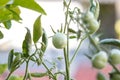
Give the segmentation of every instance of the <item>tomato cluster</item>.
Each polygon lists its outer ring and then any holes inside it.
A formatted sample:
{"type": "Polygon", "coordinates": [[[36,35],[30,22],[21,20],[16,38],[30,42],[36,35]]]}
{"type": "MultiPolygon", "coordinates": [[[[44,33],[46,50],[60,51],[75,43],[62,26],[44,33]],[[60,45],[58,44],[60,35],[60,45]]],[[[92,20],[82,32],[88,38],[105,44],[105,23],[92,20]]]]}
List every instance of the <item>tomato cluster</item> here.
{"type": "Polygon", "coordinates": [[[90,34],[94,33],[98,30],[100,25],[99,24],[99,23],[95,18],[93,13],[89,11],[87,12],[86,12],[83,19],[84,19],[84,23],[86,24],[90,34]]]}
{"type": "Polygon", "coordinates": [[[96,54],[92,57],[92,63],[93,67],[98,68],[96,69],[101,69],[105,67],[108,62],[108,60],[113,64],[115,65],[120,64],[120,50],[116,49],[113,49],[111,50],[109,56],[105,51],[101,51],[96,54]]]}

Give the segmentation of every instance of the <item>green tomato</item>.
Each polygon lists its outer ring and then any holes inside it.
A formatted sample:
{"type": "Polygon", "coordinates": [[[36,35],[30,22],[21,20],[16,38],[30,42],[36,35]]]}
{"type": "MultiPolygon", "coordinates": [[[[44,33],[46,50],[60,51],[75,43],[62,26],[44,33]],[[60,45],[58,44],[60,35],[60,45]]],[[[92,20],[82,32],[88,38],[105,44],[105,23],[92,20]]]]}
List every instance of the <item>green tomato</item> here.
{"type": "Polygon", "coordinates": [[[87,21],[88,21],[94,18],[94,14],[91,12],[89,11],[85,13],[84,20],[87,21]]]}
{"type": "Polygon", "coordinates": [[[120,80],[120,74],[116,73],[112,74],[112,75],[110,80],[120,80]]]}
{"type": "Polygon", "coordinates": [[[95,33],[99,28],[99,22],[95,19],[94,18],[88,21],[88,29],[90,34],[95,33]]]}
{"type": "Polygon", "coordinates": [[[106,53],[107,52],[101,51],[99,52],[92,57],[92,64],[94,68],[101,69],[105,67],[107,63],[108,59],[108,57],[106,53]]]}
{"type": "Polygon", "coordinates": [[[114,64],[120,64],[120,50],[116,49],[112,49],[111,51],[110,58],[111,62],[114,64]]]}
{"type": "Polygon", "coordinates": [[[99,29],[99,25],[101,25],[99,23],[95,18],[94,14],[92,12],[88,11],[87,13],[86,11],[85,17],[84,15],[83,19],[85,23],[86,25],[87,23],[87,27],[88,29],[90,34],[91,34],[95,32],[99,29]]]}
{"type": "Polygon", "coordinates": [[[60,49],[62,49],[66,47],[67,43],[67,36],[64,34],[59,32],[55,34],[52,38],[52,42],[55,48],[60,49]]]}

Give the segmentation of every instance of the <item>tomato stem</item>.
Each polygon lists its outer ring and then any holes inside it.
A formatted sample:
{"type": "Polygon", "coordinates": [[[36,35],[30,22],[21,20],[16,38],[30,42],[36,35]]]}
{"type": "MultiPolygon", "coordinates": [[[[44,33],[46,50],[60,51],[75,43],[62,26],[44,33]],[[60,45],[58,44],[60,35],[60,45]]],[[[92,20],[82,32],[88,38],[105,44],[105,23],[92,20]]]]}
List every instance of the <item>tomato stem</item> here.
{"type": "Polygon", "coordinates": [[[7,80],[8,80],[13,72],[10,72],[6,79],[7,80]]]}
{"type": "Polygon", "coordinates": [[[24,80],[26,80],[28,76],[28,70],[29,60],[26,61],[26,66],[25,75],[23,79],[24,80]]]}
{"type": "Polygon", "coordinates": [[[68,58],[66,48],[64,48],[64,54],[65,62],[66,74],[65,78],[66,80],[70,80],[70,73],[69,69],[70,67],[68,58]]]}
{"type": "Polygon", "coordinates": [[[71,3],[71,0],[69,0],[68,5],[66,5],[66,13],[65,13],[65,25],[64,25],[64,31],[63,32],[66,33],[66,31],[67,31],[67,48],[65,48],[63,50],[64,51],[65,67],[66,68],[66,76],[65,76],[65,80],[70,80],[70,72],[69,69],[70,69],[70,63],[69,63],[69,25],[70,25],[71,19],[69,20],[69,22],[68,22],[68,16],[69,16],[69,7],[71,3]],[[67,30],[66,30],[67,29],[67,30]]]}
{"type": "Polygon", "coordinates": [[[80,47],[83,41],[83,40],[87,38],[87,36],[86,36],[82,39],[81,40],[78,45],[78,46],[73,55],[70,61],[70,65],[78,53],[80,47]]]}

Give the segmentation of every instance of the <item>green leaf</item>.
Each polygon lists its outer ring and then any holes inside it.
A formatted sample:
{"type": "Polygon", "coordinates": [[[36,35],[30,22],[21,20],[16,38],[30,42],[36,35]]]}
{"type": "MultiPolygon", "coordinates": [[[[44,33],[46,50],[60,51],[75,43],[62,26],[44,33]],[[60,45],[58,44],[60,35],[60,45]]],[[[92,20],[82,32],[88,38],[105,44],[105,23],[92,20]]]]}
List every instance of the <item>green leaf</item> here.
{"type": "Polygon", "coordinates": [[[18,6],[11,5],[7,5],[6,8],[10,11],[11,11],[13,18],[12,19],[16,21],[22,20],[21,19],[20,14],[21,12],[18,6]]]}
{"type": "Polygon", "coordinates": [[[21,53],[17,53],[13,63],[16,62],[21,59],[21,53]]]}
{"type": "Polygon", "coordinates": [[[38,58],[36,59],[37,65],[41,65],[42,61],[41,62],[40,58],[38,58]]]}
{"type": "Polygon", "coordinates": [[[27,28],[26,27],[27,31],[27,32],[24,40],[22,46],[23,53],[24,57],[28,57],[30,52],[32,43],[30,30],[27,28]]]}
{"type": "Polygon", "coordinates": [[[81,30],[78,30],[77,33],[77,39],[80,39],[81,35],[81,30]]]}
{"type": "Polygon", "coordinates": [[[31,73],[31,76],[34,77],[41,77],[48,76],[48,74],[46,73],[31,73]]]}
{"type": "Polygon", "coordinates": [[[76,36],[72,35],[74,36],[69,36],[70,39],[74,39],[78,37],[76,36]]]}
{"type": "Polygon", "coordinates": [[[120,75],[119,71],[117,71],[113,70],[113,71],[109,73],[110,79],[111,80],[120,80],[120,75]]]}
{"type": "Polygon", "coordinates": [[[9,79],[10,80],[23,80],[23,77],[14,75],[11,75],[9,79]]]}
{"type": "Polygon", "coordinates": [[[1,40],[4,36],[2,32],[0,30],[0,38],[1,40]]]}
{"type": "Polygon", "coordinates": [[[10,29],[11,27],[11,21],[10,20],[3,22],[3,23],[6,29],[10,29]]]}
{"type": "Polygon", "coordinates": [[[44,29],[43,30],[42,40],[41,47],[41,51],[39,53],[39,57],[41,60],[37,62],[39,63],[43,61],[41,61],[46,50],[48,43],[48,38],[46,33],[44,29]]]}
{"type": "Polygon", "coordinates": [[[9,1],[10,0],[0,0],[0,6],[2,6],[6,5],[9,1]]]}
{"type": "Polygon", "coordinates": [[[34,43],[36,43],[42,35],[43,31],[42,32],[41,19],[41,15],[35,20],[33,28],[33,39],[34,43]]]}
{"type": "Polygon", "coordinates": [[[74,34],[78,33],[74,30],[70,28],[67,30],[71,33],[76,33],[74,34]]]}
{"type": "Polygon", "coordinates": [[[13,62],[14,50],[13,49],[9,52],[8,61],[8,70],[11,71],[11,67],[13,62]]]}
{"type": "Polygon", "coordinates": [[[11,71],[13,71],[18,68],[19,65],[21,61],[21,54],[17,54],[15,57],[15,59],[14,59],[12,64],[11,67],[11,71]]]}
{"type": "Polygon", "coordinates": [[[120,47],[120,40],[116,39],[109,38],[111,39],[104,39],[100,41],[100,44],[104,44],[111,45],[115,46],[120,47]]]}
{"type": "Polygon", "coordinates": [[[90,9],[91,13],[92,11],[94,15],[96,20],[98,19],[99,15],[100,8],[98,0],[90,0],[91,4],[90,9]]]}
{"type": "Polygon", "coordinates": [[[10,5],[6,5],[6,7],[0,8],[0,23],[3,23],[7,29],[11,27],[11,20],[13,20],[17,21],[21,20],[20,15],[20,11],[18,7],[16,6],[10,5]]]}
{"type": "Polygon", "coordinates": [[[100,8],[98,0],[94,0],[96,1],[96,5],[94,13],[96,19],[98,19],[100,11],[100,8]]]}
{"type": "Polygon", "coordinates": [[[0,64],[0,75],[4,73],[7,68],[7,64],[0,64]]]}
{"type": "Polygon", "coordinates": [[[16,5],[26,8],[39,12],[43,14],[46,14],[43,8],[33,0],[14,0],[14,3],[12,4],[16,5]]]}
{"type": "Polygon", "coordinates": [[[3,22],[10,20],[13,18],[12,12],[5,8],[0,8],[0,23],[3,22]]]}
{"type": "Polygon", "coordinates": [[[90,9],[91,10],[89,11],[94,12],[95,8],[96,8],[96,4],[94,0],[90,0],[90,6],[91,4],[90,9]]]}
{"type": "Polygon", "coordinates": [[[97,75],[97,80],[106,80],[106,78],[100,71],[97,75]]]}
{"type": "Polygon", "coordinates": [[[43,29],[42,42],[44,43],[41,47],[42,52],[46,52],[45,51],[47,47],[48,42],[48,38],[46,33],[44,29],[43,29]]]}

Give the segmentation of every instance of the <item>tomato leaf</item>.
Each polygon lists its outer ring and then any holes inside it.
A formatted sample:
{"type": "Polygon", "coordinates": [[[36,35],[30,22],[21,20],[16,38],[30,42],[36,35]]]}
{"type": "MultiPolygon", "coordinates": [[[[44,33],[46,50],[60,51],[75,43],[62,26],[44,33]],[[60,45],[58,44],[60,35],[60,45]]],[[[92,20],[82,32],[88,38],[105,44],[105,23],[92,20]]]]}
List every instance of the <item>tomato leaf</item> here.
{"type": "Polygon", "coordinates": [[[104,44],[111,45],[115,46],[120,47],[120,40],[116,39],[109,38],[111,39],[104,39],[100,41],[100,44],[104,44]]]}
{"type": "Polygon", "coordinates": [[[23,80],[23,77],[22,76],[12,75],[9,77],[9,80],[23,80]]]}
{"type": "Polygon", "coordinates": [[[38,66],[41,65],[42,62],[39,57],[38,59],[37,57],[36,61],[38,66]]]}
{"type": "Polygon", "coordinates": [[[97,80],[106,80],[106,78],[100,71],[97,75],[97,80]]]}
{"type": "Polygon", "coordinates": [[[1,40],[4,36],[2,32],[0,30],[0,38],[1,40]]]}
{"type": "Polygon", "coordinates": [[[91,4],[90,9],[91,13],[92,11],[96,20],[98,19],[99,15],[100,8],[99,3],[97,0],[90,0],[91,4]]]}
{"type": "Polygon", "coordinates": [[[96,19],[98,19],[100,11],[100,8],[98,0],[94,0],[96,1],[96,5],[94,13],[96,19]]]}
{"type": "Polygon", "coordinates": [[[8,61],[8,70],[11,71],[11,67],[13,62],[14,50],[13,49],[9,52],[8,61]]]}
{"type": "Polygon", "coordinates": [[[31,76],[34,77],[41,77],[48,76],[48,74],[46,73],[31,73],[31,76]]]}
{"type": "Polygon", "coordinates": [[[45,31],[46,30],[43,30],[42,41],[42,42],[45,44],[41,46],[42,53],[43,51],[44,53],[47,47],[48,41],[47,35],[45,31]]]}
{"type": "Polygon", "coordinates": [[[70,39],[74,39],[78,37],[76,36],[72,35],[74,36],[69,36],[70,39]]]}
{"type": "Polygon", "coordinates": [[[11,10],[12,15],[12,19],[16,21],[22,20],[21,19],[20,14],[21,12],[18,6],[11,5],[7,5],[6,7],[10,12],[11,10]]]}
{"type": "Polygon", "coordinates": [[[41,60],[38,61],[38,65],[40,65],[42,59],[46,49],[47,47],[48,42],[48,38],[44,29],[43,30],[42,41],[41,46],[41,50],[39,54],[39,57],[41,60]]]}
{"type": "Polygon", "coordinates": [[[10,20],[13,18],[12,13],[12,12],[5,8],[0,8],[0,23],[3,22],[10,20]]]}
{"type": "Polygon", "coordinates": [[[41,15],[35,20],[33,28],[33,39],[34,43],[36,43],[42,35],[43,31],[42,32],[41,19],[41,15]]]}
{"type": "Polygon", "coordinates": [[[0,0],[0,6],[2,6],[6,5],[9,1],[10,0],[0,0]]]}
{"type": "Polygon", "coordinates": [[[22,46],[23,53],[24,57],[28,57],[30,52],[32,43],[30,30],[27,28],[26,27],[27,31],[27,32],[24,40],[22,46]]]}
{"type": "Polygon", "coordinates": [[[6,29],[7,27],[7,29],[11,28],[11,20],[13,20],[17,21],[21,20],[20,15],[20,11],[18,7],[16,6],[10,5],[6,5],[6,7],[4,7],[0,8],[0,23],[3,23],[6,29]]]}
{"type": "Polygon", "coordinates": [[[3,23],[6,29],[10,29],[11,27],[11,21],[10,20],[3,22],[3,23]]]}
{"type": "Polygon", "coordinates": [[[11,67],[11,71],[12,71],[16,70],[19,66],[20,63],[21,65],[21,59],[20,61],[21,57],[21,54],[17,54],[15,57],[15,59],[14,59],[12,64],[11,67]]]}
{"type": "Polygon", "coordinates": [[[43,8],[37,3],[33,0],[14,0],[14,4],[13,2],[14,5],[18,5],[22,7],[26,8],[39,12],[43,14],[46,14],[43,8]]]}
{"type": "Polygon", "coordinates": [[[76,34],[77,32],[71,28],[70,28],[67,30],[71,33],[72,33],[76,34]]]}

